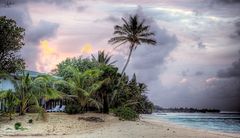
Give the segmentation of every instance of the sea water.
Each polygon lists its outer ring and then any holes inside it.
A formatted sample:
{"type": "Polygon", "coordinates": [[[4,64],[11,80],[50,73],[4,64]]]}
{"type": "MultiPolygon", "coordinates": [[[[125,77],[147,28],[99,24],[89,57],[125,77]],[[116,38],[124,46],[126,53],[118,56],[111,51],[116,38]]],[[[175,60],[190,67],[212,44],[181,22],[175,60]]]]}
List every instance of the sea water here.
{"type": "Polygon", "coordinates": [[[238,113],[154,113],[146,117],[157,120],[159,119],[162,120],[166,120],[173,123],[184,126],[189,127],[207,130],[214,131],[218,131],[228,133],[240,133],[240,114],[238,113]]]}

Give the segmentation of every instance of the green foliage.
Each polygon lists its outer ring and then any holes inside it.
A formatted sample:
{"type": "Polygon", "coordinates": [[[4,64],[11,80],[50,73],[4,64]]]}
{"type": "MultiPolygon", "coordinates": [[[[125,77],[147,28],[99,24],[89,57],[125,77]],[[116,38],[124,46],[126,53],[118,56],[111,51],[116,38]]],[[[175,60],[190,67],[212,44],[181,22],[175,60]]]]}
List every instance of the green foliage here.
{"type": "Polygon", "coordinates": [[[63,77],[65,80],[70,78],[73,77],[74,71],[71,69],[78,70],[80,72],[85,72],[86,70],[95,68],[97,65],[96,63],[91,61],[90,59],[86,58],[83,59],[82,57],[77,57],[79,58],[68,58],[57,65],[57,69],[54,72],[55,75],[63,77]]]}
{"type": "Polygon", "coordinates": [[[135,73],[130,81],[129,81],[127,76],[124,77],[120,84],[120,87],[118,87],[118,90],[113,97],[114,97],[114,99],[111,105],[111,108],[122,107],[120,106],[128,107],[132,108],[134,110],[138,113],[150,113],[152,112],[153,104],[150,102],[145,94],[147,90],[147,86],[143,83],[138,83],[137,80],[135,73]]]}
{"type": "Polygon", "coordinates": [[[23,46],[24,44],[23,40],[24,38],[24,29],[20,27],[18,27],[15,21],[11,19],[7,19],[6,16],[0,16],[0,66],[0,70],[3,71],[10,73],[12,73],[18,70],[21,70],[25,68],[25,64],[22,58],[18,55],[17,54],[23,46]]]}
{"type": "Polygon", "coordinates": [[[45,76],[40,76],[34,79],[29,76],[29,74],[25,74],[23,73],[18,76],[16,80],[12,79],[10,75],[6,74],[2,75],[0,73],[0,76],[5,76],[5,77],[9,76],[10,80],[14,83],[15,87],[15,92],[8,92],[0,93],[0,99],[11,98],[3,105],[10,108],[7,108],[12,111],[15,111],[14,105],[19,107],[19,115],[24,115],[28,109],[39,112],[38,119],[40,118],[44,120],[46,120],[45,110],[39,105],[38,101],[43,98],[46,99],[52,99],[61,98],[63,94],[54,88],[55,82],[59,81],[50,76],[44,75],[45,76]]]}
{"type": "Polygon", "coordinates": [[[6,109],[5,114],[6,112],[7,116],[9,116],[9,119],[12,120],[12,116],[15,112],[16,108],[19,103],[19,100],[18,99],[12,90],[7,90],[9,91],[4,91],[0,92],[0,99],[5,99],[5,101],[6,101],[4,105],[6,109]]]}
{"type": "MultiPolygon", "coordinates": [[[[66,70],[72,74],[71,77],[65,77],[65,80],[67,80],[70,88],[69,93],[76,96],[78,101],[82,108],[86,110],[90,107],[94,107],[103,111],[101,112],[108,113],[110,108],[116,108],[124,106],[124,107],[128,107],[132,109],[138,113],[152,113],[152,103],[148,99],[145,93],[147,90],[147,86],[143,83],[138,83],[135,73],[130,81],[126,75],[121,76],[118,72],[118,68],[114,67],[111,63],[111,57],[102,51],[100,51],[97,57],[92,56],[92,60],[88,59],[81,59],[83,58],[78,59],[78,62],[83,61],[88,61],[86,65],[95,65],[93,66],[86,66],[89,68],[84,71],[80,71],[75,65],[76,58],[74,59],[69,59],[61,63],[58,65],[65,65],[66,61],[68,61],[68,66],[62,66],[55,71],[62,72],[58,70],[66,70]]],[[[60,77],[64,77],[64,75],[60,77]]]]}
{"type": "Polygon", "coordinates": [[[33,123],[33,119],[29,119],[28,122],[28,123],[32,124],[33,123]]]}
{"type": "Polygon", "coordinates": [[[20,103],[19,105],[20,109],[19,115],[23,115],[25,114],[27,109],[31,108],[35,108],[39,113],[43,115],[44,111],[41,108],[38,102],[41,98],[48,99],[55,99],[63,97],[61,96],[63,95],[54,88],[54,84],[56,80],[52,77],[47,75],[43,76],[40,76],[34,79],[29,76],[29,74],[25,75],[23,72],[22,76],[18,76],[20,80],[15,83],[16,95],[19,99],[20,103]]]}
{"type": "Polygon", "coordinates": [[[14,124],[15,129],[18,130],[22,128],[22,124],[19,122],[18,122],[14,124]]]}
{"type": "Polygon", "coordinates": [[[83,111],[79,104],[70,104],[66,106],[65,111],[66,113],[70,114],[74,114],[83,113],[83,111]]]}
{"type": "Polygon", "coordinates": [[[117,116],[118,116],[120,120],[127,120],[134,121],[139,118],[139,116],[137,112],[132,109],[128,107],[120,107],[118,108],[113,110],[113,113],[117,116]]]}
{"type": "Polygon", "coordinates": [[[98,54],[96,58],[93,54],[92,57],[92,61],[98,64],[99,65],[112,65],[117,61],[112,61],[111,63],[111,59],[112,55],[111,57],[110,55],[105,53],[105,51],[98,51],[98,54]]]}
{"type": "Polygon", "coordinates": [[[84,108],[87,110],[88,105],[89,106],[93,106],[99,109],[102,107],[101,103],[97,101],[94,97],[94,96],[99,88],[101,87],[102,83],[101,81],[98,81],[98,77],[100,76],[102,72],[98,69],[89,69],[82,73],[77,70],[72,69],[74,70],[73,75],[74,73],[73,77],[68,79],[69,84],[71,88],[72,94],[77,96],[77,99],[83,109],[84,108]]]}

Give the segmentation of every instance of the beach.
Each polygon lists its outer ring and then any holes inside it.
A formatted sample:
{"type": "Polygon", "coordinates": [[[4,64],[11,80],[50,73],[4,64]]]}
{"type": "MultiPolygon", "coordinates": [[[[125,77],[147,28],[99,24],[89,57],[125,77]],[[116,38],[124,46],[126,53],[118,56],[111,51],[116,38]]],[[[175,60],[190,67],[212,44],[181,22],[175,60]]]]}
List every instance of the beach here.
{"type": "Polygon", "coordinates": [[[92,113],[81,114],[75,115],[68,115],[64,113],[48,113],[48,120],[44,122],[45,121],[36,121],[34,120],[32,124],[27,122],[30,119],[34,119],[36,116],[36,114],[29,114],[25,116],[17,117],[13,121],[1,120],[0,129],[0,137],[42,137],[59,138],[57,137],[65,138],[69,137],[76,138],[111,138],[138,138],[142,137],[147,138],[240,138],[240,134],[229,134],[217,132],[206,131],[194,129],[187,128],[162,121],[158,121],[146,118],[142,115],[139,121],[120,121],[118,118],[111,115],[92,113]],[[79,119],[84,117],[98,117],[105,121],[103,122],[87,121],[79,119]],[[24,129],[26,130],[14,130],[14,124],[17,122],[21,122],[24,129]]]}

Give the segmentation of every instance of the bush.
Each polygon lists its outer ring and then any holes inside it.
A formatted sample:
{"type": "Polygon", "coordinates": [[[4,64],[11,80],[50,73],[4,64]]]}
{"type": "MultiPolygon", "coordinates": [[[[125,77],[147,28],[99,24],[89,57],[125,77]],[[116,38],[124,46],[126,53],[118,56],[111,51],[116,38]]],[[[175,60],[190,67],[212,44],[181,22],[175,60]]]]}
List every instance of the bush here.
{"type": "Polygon", "coordinates": [[[16,122],[18,123],[14,123],[16,124],[14,125],[16,130],[18,130],[22,128],[22,126],[20,122],[16,122]]]}
{"type": "Polygon", "coordinates": [[[113,113],[117,116],[118,116],[120,120],[129,120],[134,121],[139,118],[139,116],[136,111],[135,111],[132,109],[128,107],[120,107],[118,108],[113,110],[113,113]]]}
{"type": "Polygon", "coordinates": [[[33,121],[34,120],[30,119],[29,118],[28,123],[33,123],[33,121]]]}
{"type": "Polygon", "coordinates": [[[82,113],[81,107],[77,104],[70,104],[66,106],[65,111],[65,112],[69,114],[73,114],[82,113]]]}

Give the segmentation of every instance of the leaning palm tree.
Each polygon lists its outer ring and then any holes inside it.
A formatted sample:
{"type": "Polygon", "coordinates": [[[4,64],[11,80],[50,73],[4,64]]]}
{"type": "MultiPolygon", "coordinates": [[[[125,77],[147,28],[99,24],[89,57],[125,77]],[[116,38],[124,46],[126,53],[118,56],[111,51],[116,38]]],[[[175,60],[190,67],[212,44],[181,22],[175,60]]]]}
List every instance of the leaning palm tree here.
{"type": "Polygon", "coordinates": [[[121,25],[116,25],[114,28],[114,34],[115,36],[108,41],[109,43],[114,44],[119,44],[118,46],[122,45],[126,43],[129,43],[129,54],[126,62],[122,70],[121,75],[123,75],[130,60],[130,58],[134,49],[136,49],[139,45],[144,44],[156,45],[156,40],[152,37],[155,35],[154,33],[150,31],[150,26],[146,25],[145,24],[145,20],[139,20],[138,14],[133,16],[130,16],[128,20],[127,20],[124,18],[122,18],[124,24],[120,26],[121,25]]]}

